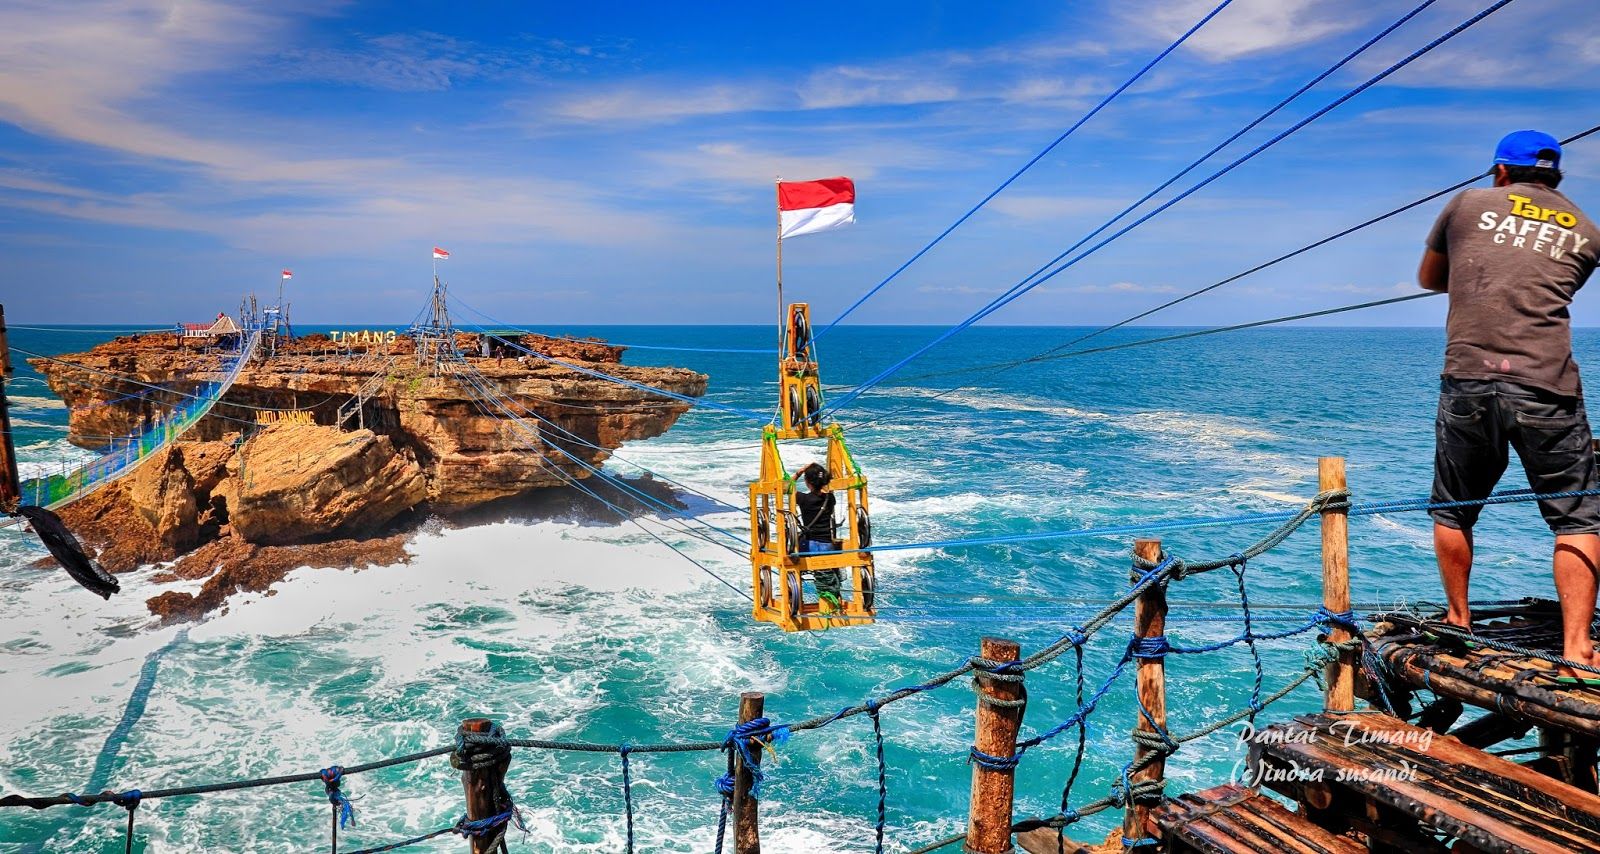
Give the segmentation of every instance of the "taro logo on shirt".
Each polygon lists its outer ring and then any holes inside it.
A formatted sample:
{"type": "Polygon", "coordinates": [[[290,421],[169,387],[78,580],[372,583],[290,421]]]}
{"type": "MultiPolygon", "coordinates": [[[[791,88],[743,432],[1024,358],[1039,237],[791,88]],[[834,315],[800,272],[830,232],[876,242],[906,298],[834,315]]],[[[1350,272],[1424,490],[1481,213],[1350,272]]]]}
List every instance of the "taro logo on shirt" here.
{"type": "Polygon", "coordinates": [[[1510,212],[1503,214],[1488,210],[1481,214],[1478,229],[1494,232],[1493,242],[1549,255],[1553,259],[1560,260],[1566,252],[1580,250],[1590,241],[1571,229],[1578,224],[1578,217],[1572,212],[1534,205],[1530,197],[1509,193],[1507,197],[1511,203],[1510,212]]]}

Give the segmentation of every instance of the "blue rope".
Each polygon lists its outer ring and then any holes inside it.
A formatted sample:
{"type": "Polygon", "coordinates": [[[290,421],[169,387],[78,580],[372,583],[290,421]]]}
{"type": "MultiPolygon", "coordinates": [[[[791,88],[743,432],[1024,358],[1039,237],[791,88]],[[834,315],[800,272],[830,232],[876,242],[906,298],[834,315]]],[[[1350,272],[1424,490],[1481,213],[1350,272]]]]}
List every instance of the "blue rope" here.
{"type": "MultiPolygon", "coordinates": [[[[676,486],[725,508],[743,513],[748,512],[748,507],[738,507],[680,482],[640,464],[616,454],[613,449],[603,447],[584,438],[553,421],[547,419],[528,407],[517,404],[517,408],[522,412],[563,435],[575,443],[608,454],[610,459],[620,461],[643,471],[658,479],[676,486]]],[[[503,398],[509,403],[517,403],[514,398],[495,394],[486,387],[482,373],[463,360],[460,364],[469,369],[477,378],[475,385],[496,399],[503,398]]]]}
{"type": "MultiPolygon", "coordinates": [[[[819,551],[810,554],[843,554],[862,551],[874,552],[992,545],[1051,540],[1094,538],[1202,528],[1285,522],[1299,516],[1298,512],[1283,511],[1219,517],[1204,517],[1106,527],[895,544],[874,544],[869,548],[819,551]]],[[[1430,502],[1423,499],[1351,504],[1344,511],[1351,516],[1375,515],[1398,512],[1421,511],[1583,497],[1600,496],[1600,489],[1535,494],[1525,490],[1514,490],[1479,499],[1442,502],[1430,502]]]]}
{"type": "MultiPolygon", "coordinates": [[[[751,740],[773,735],[778,728],[787,734],[787,729],[774,727],[767,717],[758,717],[750,721],[738,724],[730,731],[724,742],[724,750],[736,750],[751,780],[749,794],[751,798],[759,800],[761,796],[761,789],[765,776],[750,745],[751,740]]],[[[722,784],[719,779],[718,784],[720,790],[722,784]]]]}
{"type": "MultiPolygon", "coordinates": [[[[1277,113],[1304,94],[1368,50],[1378,42],[1432,5],[1437,0],[1425,0],[1418,5],[1257,117],[1142,197],[1124,209],[1081,240],[1032,273],[1024,282],[1041,273],[1148,201],[1277,113]]],[[[1062,347],[1067,347],[1083,342],[1204,293],[1207,289],[1181,297],[1112,325],[1101,328],[1077,338],[1062,347]]]]}
{"type": "Polygon", "coordinates": [[[813,341],[828,332],[907,269],[1008,187],[1180,46],[1233,1],[1224,0],[1189,29],[1104,98],[970,209],[881,281],[853,303],[833,321],[813,335],[813,341]]]}
{"type": "MultiPolygon", "coordinates": [[[[600,379],[683,402],[693,406],[702,406],[717,409],[760,422],[768,421],[769,417],[749,410],[707,399],[688,396],[611,375],[539,353],[518,343],[507,341],[508,346],[539,359],[600,379]]],[[[457,303],[494,323],[501,323],[494,318],[465,304],[459,297],[451,296],[457,303]]]]}
{"type": "Polygon", "coordinates": [[[886,819],[886,800],[887,796],[886,767],[883,738],[878,704],[874,703],[869,706],[868,712],[871,722],[875,741],[878,778],[877,820],[875,828],[876,852],[882,854],[884,846],[886,819]]]}
{"type": "MultiPolygon", "coordinates": [[[[747,542],[747,538],[702,521],[684,511],[631,486],[567,451],[554,442],[542,437],[542,433],[528,426],[523,418],[507,405],[517,403],[514,399],[497,393],[487,386],[482,374],[463,361],[461,365],[472,371],[472,375],[465,376],[457,375],[482,394],[520,426],[533,438],[586,470],[641,500],[659,507],[670,513],[706,526],[742,544],[747,542]]],[[[516,409],[540,423],[571,438],[574,442],[611,455],[617,459],[611,450],[591,443],[518,403],[516,409]]],[[[736,507],[678,482],[641,465],[622,459],[654,477],[684,489],[731,510],[747,512],[748,508],[736,507]]]]}
{"type": "Polygon", "coordinates": [[[840,410],[869,389],[887,379],[927,351],[974,324],[1173,206],[1290,136],[1513,1],[1497,0],[1493,4],[1426,45],[1397,62],[1228,164],[1047,273],[1031,276],[1011,288],[971,316],[843,396],[828,408],[833,411],[840,410]]]}
{"type": "Polygon", "coordinates": [[[974,747],[969,747],[969,763],[978,765],[989,770],[1001,771],[1014,770],[1020,763],[1020,756],[1006,757],[994,756],[983,752],[974,747]]]}
{"type": "Polygon", "coordinates": [[[607,344],[628,349],[662,351],[732,354],[745,354],[776,355],[778,351],[774,348],[713,348],[674,346],[630,344],[616,342],[607,340],[607,344]]]}
{"type": "Polygon", "coordinates": [[[343,778],[343,769],[336,765],[321,770],[319,774],[324,784],[326,797],[338,814],[338,826],[342,828],[349,824],[353,823],[353,806],[350,800],[341,792],[341,785],[343,778]]]}
{"type": "Polygon", "coordinates": [[[714,780],[714,784],[721,796],[720,808],[714,850],[715,854],[722,854],[728,815],[736,783],[733,774],[733,761],[730,753],[728,761],[728,772],[714,780]]]}
{"type": "Polygon", "coordinates": [[[630,747],[624,743],[619,749],[622,768],[622,782],[625,801],[626,829],[627,834],[626,843],[626,851],[630,854],[634,851],[634,817],[631,793],[631,782],[629,760],[630,747]]]}
{"type": "Polygon", "coordinates": [[[1130,643],[1130,653],[1135,659],[1144,660],[1161,660],[1165,658],[1170,648],[1167,639],[1164,635],[1153,635],[1155,636],[1141,637],[1135,636],[1130,643]]]}

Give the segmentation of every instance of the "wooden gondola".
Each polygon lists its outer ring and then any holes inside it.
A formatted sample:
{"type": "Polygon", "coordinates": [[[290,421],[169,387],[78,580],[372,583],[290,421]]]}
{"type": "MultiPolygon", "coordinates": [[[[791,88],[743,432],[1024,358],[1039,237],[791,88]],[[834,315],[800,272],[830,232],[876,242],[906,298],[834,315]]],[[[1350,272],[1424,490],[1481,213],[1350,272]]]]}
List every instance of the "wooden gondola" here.
{"type": "Polygon", "coordinates": [[[758,479],[749,484],[750,506],[753,618],[775,624],[787,631],[818,630],[873,622],[875,611],[875,570],[871,547],[871,526],[867,479],[845,445],[843,428],[824,420],[822,392],[806,303],[788,305],[779,368],[779,403],[776,423],[764,428],[758,479]],[[844,519],[835,518],[834,550],[818,554],[801,554],[802,528],[795,501],[797,482],[784,466],[778,444],[780,440],[826,441],[829,490],[838,496],[844,519]],[[815,592],[815,573],[838,570],[840,581],[838,594],[815,592]]]}

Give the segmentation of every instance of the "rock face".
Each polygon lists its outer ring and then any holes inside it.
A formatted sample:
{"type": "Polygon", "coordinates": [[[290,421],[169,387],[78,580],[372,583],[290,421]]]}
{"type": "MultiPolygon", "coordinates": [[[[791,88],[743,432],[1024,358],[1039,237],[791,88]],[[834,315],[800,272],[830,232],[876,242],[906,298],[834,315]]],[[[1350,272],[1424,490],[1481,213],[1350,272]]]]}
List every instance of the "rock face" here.
{"type": "Polygon", "coordinates": [[[391,440],[365,429],[348,432],[332,427],[281,424],[253,436],[229,462],[225,499],[234,533],[251,544],[286,544],[314,540],[338,534],[351,535],[376,529],[426,500],[429,486],[420,466],[410,455],[397,452],[391,440]]]}
{"type": "MultiPolygon", "coordinates": [[[[219,606],[234,589],[261,590],[290,568],[310,562],[398,560],[391,545],[364,550],[362,537],[386,535],[369,543],[389,543],[396,520],[411,511],[448,514],[585,477],[622,442],[661,435],[689,408],[687,403],[597,378],[551,360],[558,360],[692,398],[705,393],[706,375],[678,368],[639,368],[621,364],[622,348],[594,341],[525,336],[520,339],[457,334],[457,351],[479,355],[459,360],[419,359],[409,338],[312,336],[279,342],[271,356],[254,360],[201,423],[125,477],[66,507],[62,516],[113,573],[174,558],[199,548],[174,568],[175,577],[210,577],[200,596],[171,592],[151,600],[152,611],[173,618],[197,615],[219,606]],[[514,341],[549,358],[519,356],[505,341],[514,341]],[[308,557],[304,543],[319,543],[331,557],[308,557]]],[[[58,360],[30,360],[70,408],[70,441],[87,448],[105,447],[108,436],[134,435],[205,382],[218,380],[219,356],[186,347],[173,333],[124,337],[58,360]]]]}

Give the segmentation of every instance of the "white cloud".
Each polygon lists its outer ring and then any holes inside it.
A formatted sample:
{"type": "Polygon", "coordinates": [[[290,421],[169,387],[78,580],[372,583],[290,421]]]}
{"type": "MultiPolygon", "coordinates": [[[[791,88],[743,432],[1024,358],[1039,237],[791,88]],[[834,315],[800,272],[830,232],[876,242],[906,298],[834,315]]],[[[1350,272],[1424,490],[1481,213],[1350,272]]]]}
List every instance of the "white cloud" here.
{"type": "Polygon", "coordinates": [[[813,72],[799,88],[800,104],[804,109],[822,109],[867,106],[891,106],[946,102],[961,98],[961,91],[955,83],[931,73],[919,64],[904,68],[891,65],[865,66],[838,66],[813,72]]]}
{"type": "MultiPolygon", "coordinates": [[[[646,123],[780,108],[784,100],[768,88],[758,84],[737,85],[717,84],[706,86],[674,86],[653,83],[645,86],[629,85],[615,86],[552,104],[546,113],[553,118],[588,123],[646,123]]],[[[522,101],[517,106],[535,116],[539,114],[538,104],[522,101]]]]}
{"type": "MultiPolygon", "coordinates": [[[[1186,42],[1185,46],[1210,61],[1221,62],[1269,51],[1279,51],[1352,29],[1365,23],[1366,14],[1358,14],[1351,3],[1323,3],[1316,0],[1235,0],[1186,42]]],[[[1186,31],[1218,4],[1214,0],[1163,0],[1128,8],[1124,12],[1131,24],[1147,27],[1166,39],[1174,39],[1186,31]]]]}
{"type": "MultiPolygon", "coordinates": [[[[442,233],[471,234],[476,241],[613,244],[623,235],[647,243],[672,227],[608,203],[578,179],[557,179],[497,169],[495,165],[454,158],[447,168],[425,160],[431,151],[363,152],[359,143],[339,144],[337,123],[322,123],[315,133],[297,133],[295,117],[233,113],[186,96],[186,84],[198,76],[251,67],[291,35],[297,10],[280,6],[272,12],[204,0],[100,0],[91,6],[27,2],[0,8],[0,118],[40,136],[99,147],[161,177],[162,194],[94,192],[18,170],[0,171],[0,195],[10,207],[56,216],[138,227],[195,231],[247,248],[328,255],[391,247],[400,240],[427,241],[442,233]],[[344,148],[356,154],[325,155],[344,148]]],[[[445,84],[456,70],[441,66],[399,73],[413,87],[445,84]]]]}

